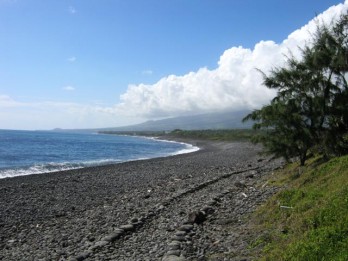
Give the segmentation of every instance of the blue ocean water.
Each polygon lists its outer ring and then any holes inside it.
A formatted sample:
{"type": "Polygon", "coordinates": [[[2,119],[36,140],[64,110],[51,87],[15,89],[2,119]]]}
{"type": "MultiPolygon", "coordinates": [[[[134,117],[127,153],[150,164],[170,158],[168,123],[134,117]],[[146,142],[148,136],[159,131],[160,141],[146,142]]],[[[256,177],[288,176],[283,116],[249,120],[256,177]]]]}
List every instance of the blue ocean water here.
{"type": "Polygon", "coordinates": [[[189,144],[157,140],[141,137],[96,134],[74,133],[48,132],[40,131],[22,131],[0,130],[0,178],[43,173],[57,171],[122,162],[134,160],[168,156],[177,154],[186,153],[199,149],[189,144]]]}

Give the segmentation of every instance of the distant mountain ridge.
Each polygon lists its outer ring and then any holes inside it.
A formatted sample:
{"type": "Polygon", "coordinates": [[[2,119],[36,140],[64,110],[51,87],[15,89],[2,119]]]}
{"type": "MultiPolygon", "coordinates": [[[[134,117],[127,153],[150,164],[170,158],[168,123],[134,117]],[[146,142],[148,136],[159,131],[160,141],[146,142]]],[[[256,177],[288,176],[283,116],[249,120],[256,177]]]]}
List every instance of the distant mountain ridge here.
{"type": "Polygon", "coordinates": [[[117,131],[121,132],[126,131],[171,131],[176,129],[189,130],[196,130],[219,129],[242,129],[251,128],[251,123],[242,123],[242,119],[251,111],[245,110],[234,112],[227,112],[211,113],[189,116],[185,116],[170,118],[159,120],[152,120],[148,121],[138,124],[126,126],[118,127],[101,128],[89,129],[63,129],[57,128],[52,131],[75,132],[89,132],[87,133],[102,131],[117,131]]]}
{"type": "Polygon", "coordinates": [[[244,111],[231,112],[213,113],[196,115],[190,116],[184,116],[159,120],[153,120],[144,122],[144,123],[122,127],[108,128],[102,130],[119,131],[171,131],[175,129],[192,130],[217,129],[235,129],[250,128],[252,123],[242,123],[242,119],[251,111],[243,110],[244,111]]]}

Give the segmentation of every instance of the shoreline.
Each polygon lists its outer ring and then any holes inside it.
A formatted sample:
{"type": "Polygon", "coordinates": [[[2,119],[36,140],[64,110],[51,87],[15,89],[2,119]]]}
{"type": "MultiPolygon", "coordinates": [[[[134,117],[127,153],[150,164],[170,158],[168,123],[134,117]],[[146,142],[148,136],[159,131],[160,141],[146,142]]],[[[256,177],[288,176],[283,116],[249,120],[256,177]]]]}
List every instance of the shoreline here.
{"type": "MultiPolygon", "coordinates": [[[[110,165],[121,164],[126,162],[130,162],[142,160],[147,160],[159,158],[169,157],[184,154],[193,153],[202,149],[190,143],[190,139],[186,142],[182,141],[178,141],[174,139],[158,139],[157,137],[135,136],[140,138],[156,140],[162,142],[171,142],[181,144],[187,147],[177,151],[164,156],[158,156],[147,158],[129,159],[129,160],[111,161],[103,163],[97,163],[88,165],[86,162],[72,163],[74,162],[54,163],[52,164],[57,165],[63,165],[58,169],[54,168],[53,170],[43,169],[45,170],[30,171],[30,169],[36,169],[39,167],[46,168],[53,163],[46,163],[38,165],[34,165],[29,167],[17,167],[6,169],[5,174],[0,172],[0,180],[3,179],[12,178],[22,176],[40,175],[50,173],[54,173],[73,170],[82,169],[92,167],[100,167],[110,165]],[[22,174],[6,174],[6,172],[12,173],[13,172],[19,172],[22,174]],[[80,165],[75,167],[68,165],[75,165],[80,165]]],[[[129,135],[116,135],[119,136],[125,136],[134,137],[129,135]]],[[[106,135],[111,135],[109,134],[103,134],[106,135]]]]}
{"type": "MultiPolygon", "coordinates": [[[[0,179],[0,259],[10,260],[161,260],[170,254],[177,254],[188,260],[197,260],[200,249],[207,249],[206,255],[216,252],[209,244],[204,236],[208,228],[217,229],[215,221],[231,215],[235,217],[249,211],[270,194],[274,193],[274,189],[256,189],[252,184],[262,178],[282,163],[259,156],[261,148],[245,142],[190,141],[202,149],[192,153],[159,158],[126,162],[117,164],[27,176],[20,176],[8,179],[0,179]],[[178,228],[187,221],[189,214],[208,205],[212,198],[219,198],[219,204],[212,207],[216,210],[208,216],[202,225],[192,224],[196,234],[187,239],[190,244],[180,244],[174,252],[169,252],[171,241],[178,228]],[[121,234],[117,240],[104,241],[119,228],[133,222],[132,229],[121,234]],[[220,206],[232,204],[229,200],[238,200],[239,208],[230,208],[231,214],[218,209],[220,206]],[[241,187],[235,185],[239,183],[246,185],[241,187]],[[241,193],[248,195],[247,199],[241,193]]],[[[217,238],[222,236],[216,232],[211,232],[217,238]]]]}

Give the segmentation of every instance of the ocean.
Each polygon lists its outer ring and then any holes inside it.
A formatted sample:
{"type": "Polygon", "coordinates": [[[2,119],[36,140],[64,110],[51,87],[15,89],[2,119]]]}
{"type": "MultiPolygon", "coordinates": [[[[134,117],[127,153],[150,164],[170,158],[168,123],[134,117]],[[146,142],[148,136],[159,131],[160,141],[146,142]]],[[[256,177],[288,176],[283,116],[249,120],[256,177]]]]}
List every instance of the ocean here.
{"type": "Polygon", "coordinates": [[[99,134],[71,133],[44,131],[24,131],[0,130],[0,178],[5,178],[10,177],[51,172],[94,166],[125,162],[135,160],[169,156],[179,154],[192,152],[199,149],[189,144],[142,137],[99,134]]]}

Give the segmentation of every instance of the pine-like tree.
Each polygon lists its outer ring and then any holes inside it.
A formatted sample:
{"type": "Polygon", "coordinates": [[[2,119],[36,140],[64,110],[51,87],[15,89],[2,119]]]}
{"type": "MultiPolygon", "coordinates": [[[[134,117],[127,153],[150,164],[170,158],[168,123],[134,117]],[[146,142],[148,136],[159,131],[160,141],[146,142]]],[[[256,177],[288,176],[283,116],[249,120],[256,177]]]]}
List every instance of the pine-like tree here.
{"type": "Polygon", "coordinates": [[[264,130],[253,141],[263,143],[267,152],[286,159],[294,157],[299,157],[301,165],[304,165],[309,150],[313,149],[327,157],[348,153],[348,87],[346,78],[348,71],[348,14],[344,14],[334,25],[322,25],[318,26],[316,33],[313,37],[311,46],[303,49],[301,61],[290,57],[285,67],[275,69],[268,75],[264,74],[264,85],[278,91],[276,97],[267,105],[253,112],[245,117],[243,121],[250,120],[255,121],[254,128],[264,130]]]}

